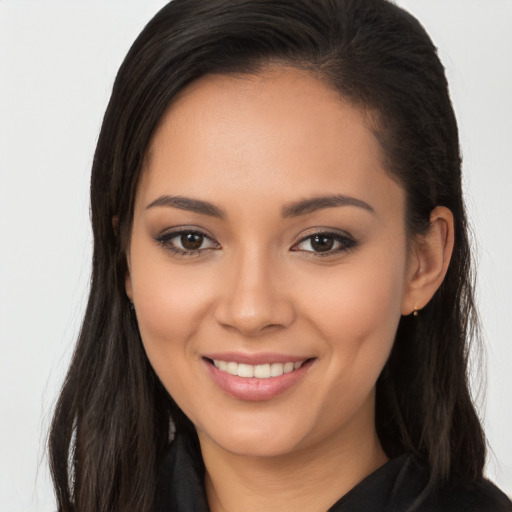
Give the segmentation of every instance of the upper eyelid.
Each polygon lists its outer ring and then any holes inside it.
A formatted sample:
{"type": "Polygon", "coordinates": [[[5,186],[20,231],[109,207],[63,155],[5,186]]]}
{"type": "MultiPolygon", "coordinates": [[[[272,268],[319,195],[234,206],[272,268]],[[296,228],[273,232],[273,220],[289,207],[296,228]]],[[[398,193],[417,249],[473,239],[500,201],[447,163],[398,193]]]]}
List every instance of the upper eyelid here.
{"type": "Polygon", "coordinates": [[[164,238],[171,238],[180,234],[187,233],[194,233],[199,234],[208,238],[213,241],[217,241],[216,237],[203,228],[200,228],[196,226],[178,226],[174,227],[165,229],[155,236],[155,239],[164,238]]]}
{"type": "Polygon", "coordinates": [[[350,239],[355,241],[355,238],[350,233],[346,231],[341,229],[321,227],[314,227],[301,232],[300,234],[295,237],[294,245],[303,241],[313,236],[321,234],[343,237],[344,238],[350,239]]]}

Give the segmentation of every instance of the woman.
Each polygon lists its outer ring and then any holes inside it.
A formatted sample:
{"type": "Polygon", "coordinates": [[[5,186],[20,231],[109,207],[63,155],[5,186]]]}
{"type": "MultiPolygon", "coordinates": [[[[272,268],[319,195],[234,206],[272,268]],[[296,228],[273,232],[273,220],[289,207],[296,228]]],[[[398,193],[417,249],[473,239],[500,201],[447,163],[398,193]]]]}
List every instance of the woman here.
{"type": "Polygon", "coordinates": [[[461,186],[458,135],[443,70],[431,41],[415,19],[385,0],[268,1],[174,0],[155,16],[135,42],[119,72],[97,146],[91,184],[92,220],[95,244],[90,299],[76,351],[54,417],[49,447],[60,510],[94,511],[205,510],[346,510],[510,510],[510,501],[482,476],[486,443],[469,394],[466,376],[467,342],[474,324],[472,277],[461,186]]]}

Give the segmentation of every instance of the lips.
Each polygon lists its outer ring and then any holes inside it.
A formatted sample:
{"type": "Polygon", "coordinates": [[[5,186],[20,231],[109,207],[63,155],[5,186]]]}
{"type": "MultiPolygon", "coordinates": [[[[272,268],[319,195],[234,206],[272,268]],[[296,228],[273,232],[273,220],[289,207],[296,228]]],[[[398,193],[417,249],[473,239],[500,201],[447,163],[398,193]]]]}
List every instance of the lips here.
{"type": "Polygon", "coordinates": [[[212,380],[227,394],[238,399],[250,401],[256,401],[269,400],[283,393],[297,384],[304,378],[316,358],[296,358],[288,356],[263,355],[255,356],[246,356],[234,354],[215,355],[203,356],[202,360],[212,380]]]}

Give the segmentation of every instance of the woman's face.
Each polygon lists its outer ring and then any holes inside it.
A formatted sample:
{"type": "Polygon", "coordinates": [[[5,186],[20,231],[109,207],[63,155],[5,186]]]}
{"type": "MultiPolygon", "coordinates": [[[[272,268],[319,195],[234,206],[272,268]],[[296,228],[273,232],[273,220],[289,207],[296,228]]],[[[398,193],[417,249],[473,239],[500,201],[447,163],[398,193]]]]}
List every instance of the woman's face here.
{"type": "Polygon", "coordinates": [[[195,425],[202,441],[210,441],[233,453],[249,455],[279,455],[323,443],[338,443],[343,439],[357,441],[374,434],[374,385],[389,355],[406,298],[409,269],[405,222],[405,195],[403,189],[385,172],[380,148],[360,110],[341,100],[331,89],[304,72],[283,68],[252,76],[206,76],[189,86],[170,107],[154,136],[137,192],[128,261],[127,294],[133,299],[144,346],[152,366],[170,394],[195,425]]]}

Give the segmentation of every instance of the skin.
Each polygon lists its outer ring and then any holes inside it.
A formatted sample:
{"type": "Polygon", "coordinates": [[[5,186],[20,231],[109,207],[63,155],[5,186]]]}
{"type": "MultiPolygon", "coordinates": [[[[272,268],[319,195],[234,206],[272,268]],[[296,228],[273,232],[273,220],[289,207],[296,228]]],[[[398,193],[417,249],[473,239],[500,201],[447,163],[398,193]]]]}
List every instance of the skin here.
{"type": "Polygon", "coordinates": [[[170,106],[154,136],[137,191],[128,260],[127,295],[133,300],[145,349],[158,376],[174,399],[196,426],[207,471],[205,483],[211,511],[324,510],[387,460],[374,429],[375,383],[390,353],[400,317],[424,306],[440,284],[446,272],[453,244],[453,221],[449,210],[437,207],[431,216],[432,228],[426,236],[408,241],[405,226],[405,192],[384,168],[382,150],[368,127],[365,115],[311,75],[291,68],[270,69],[252,76],[205,76],[188,87],[170,106]],[[300,379],[289,389],[268,400],[243,400],[229,395],[211,380],[203,354],[227,351],[246,354],[275,353],[314,359],[300,379]],[[348,196],[367,203],[324,207],[292,216],[283,216],[283,209],[301,200],[334,194],[348,196]],[[165,194],[207,201],[223,212],[223,217],[192,211],[183,205],[153,204],[165,194]],[[199,250],[180,254],[181,236],[174,231],[187,230],[205,234],[199,250]],[[318,252],[310,237],[320,232],[340,235],[329,252],[318,252]]]}

